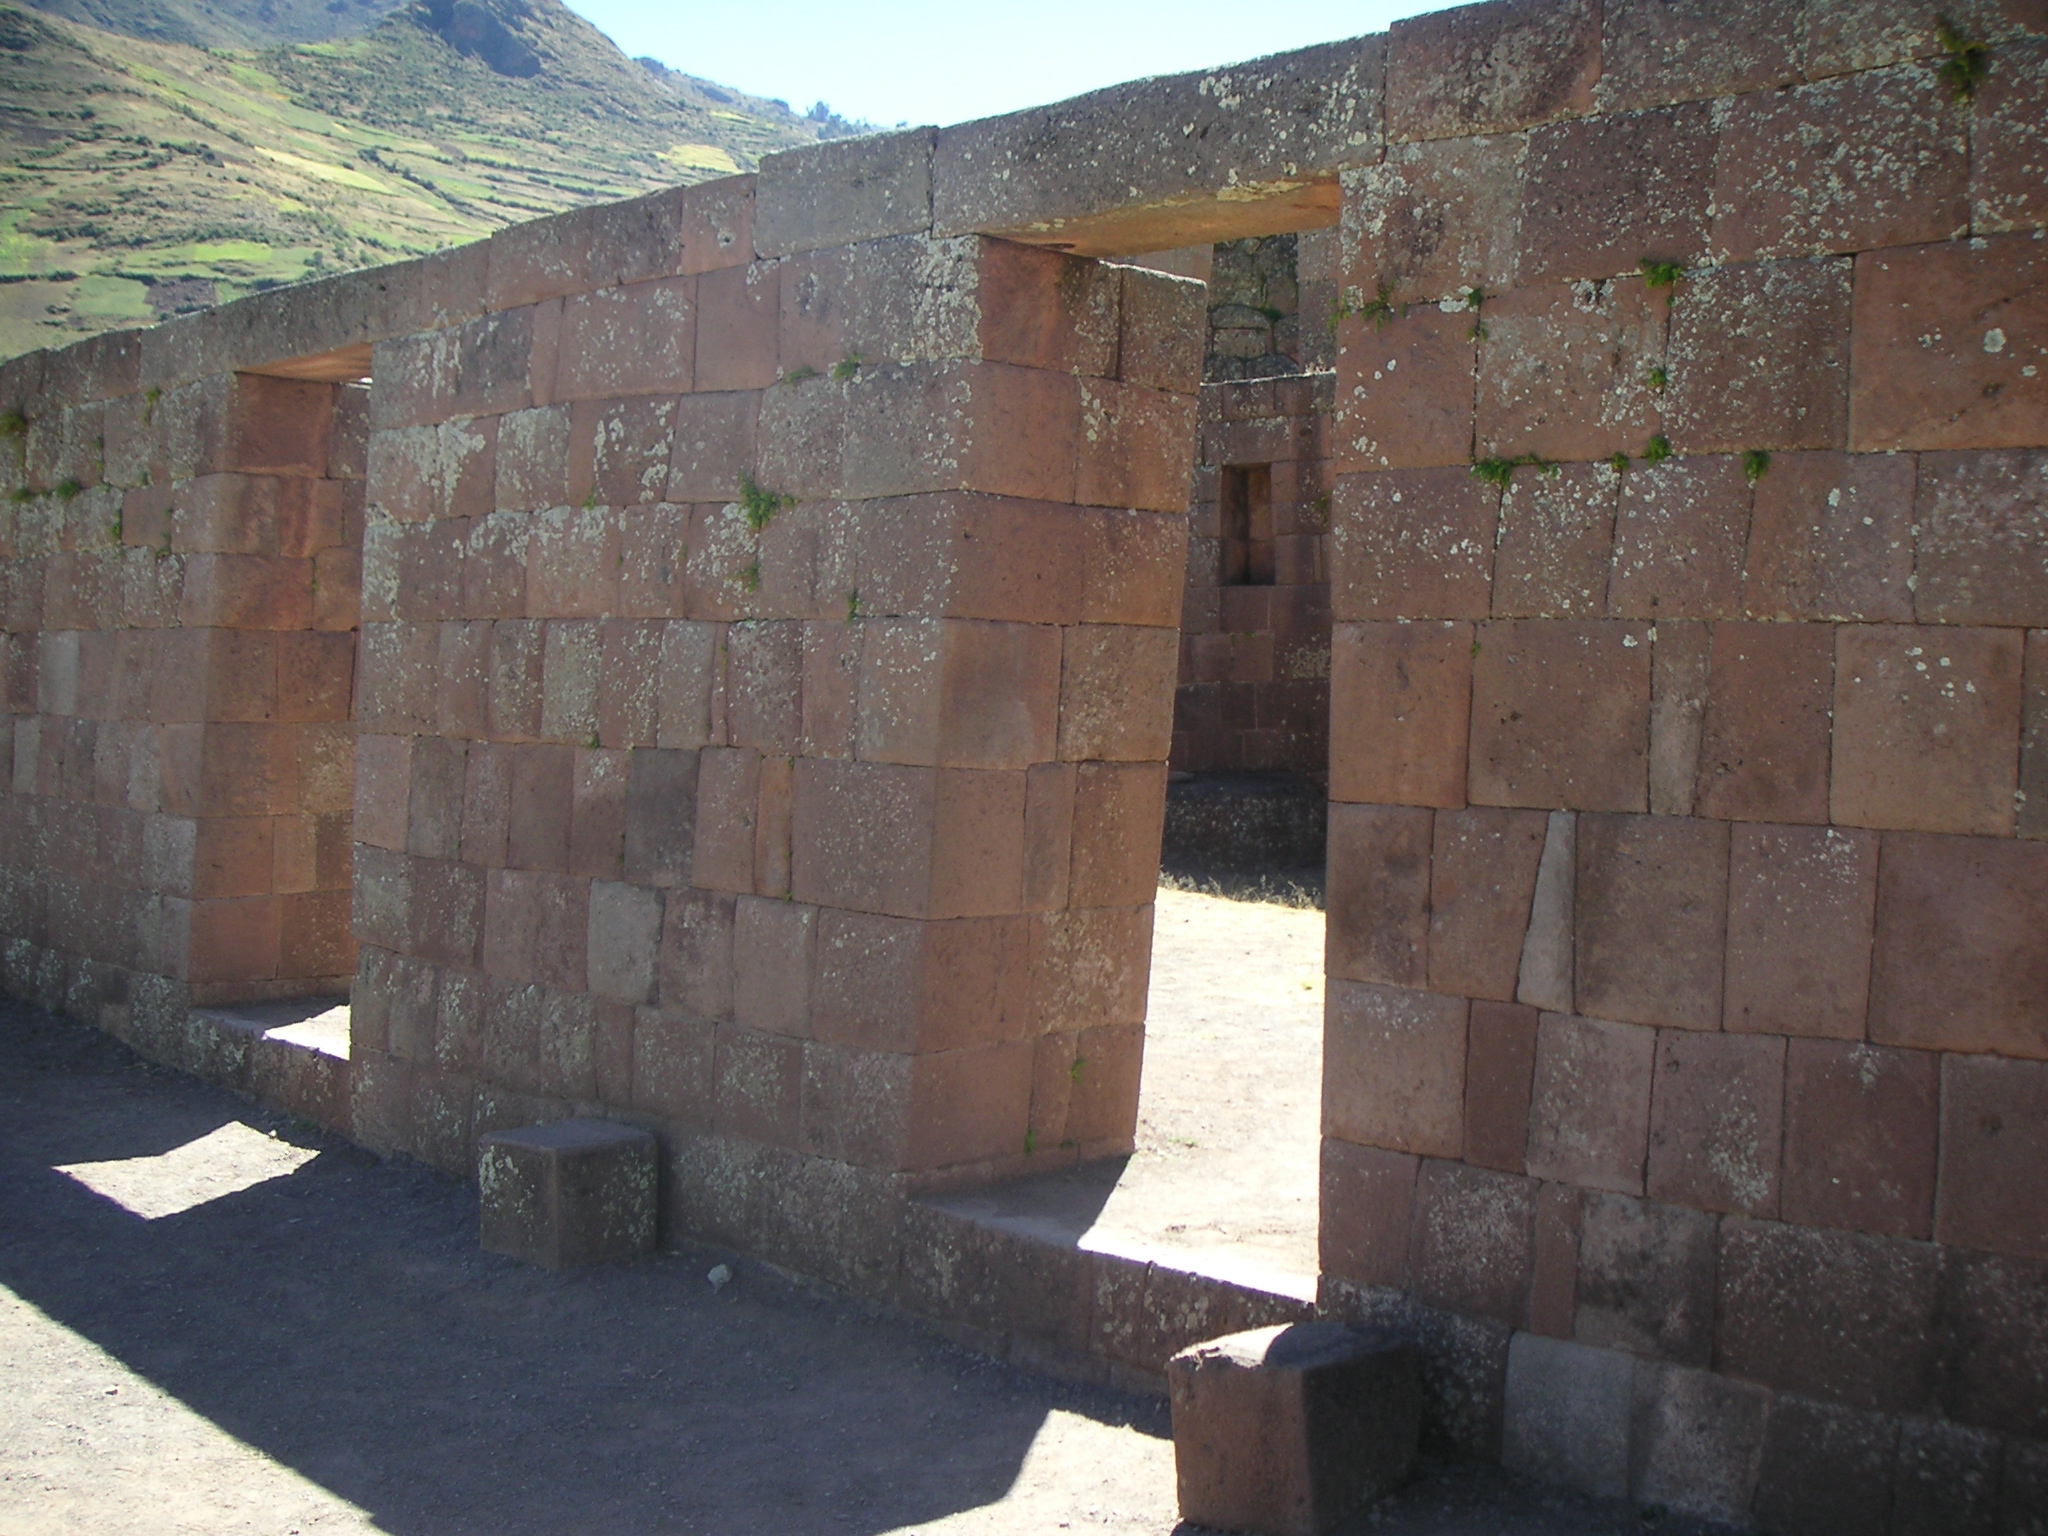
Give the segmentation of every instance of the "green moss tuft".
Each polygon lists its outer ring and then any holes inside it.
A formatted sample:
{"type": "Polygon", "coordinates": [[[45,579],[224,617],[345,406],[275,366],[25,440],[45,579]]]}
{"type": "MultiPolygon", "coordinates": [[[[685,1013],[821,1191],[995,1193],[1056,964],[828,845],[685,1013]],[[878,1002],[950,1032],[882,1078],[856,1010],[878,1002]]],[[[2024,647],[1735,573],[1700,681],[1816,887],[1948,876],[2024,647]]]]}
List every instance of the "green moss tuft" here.
{"type": "Polygon", "coordinates": [[[1949,88],[1953,99],[1958,103],[1972,100],[1978,85],[1988,75],[1990,51],[1987,45],[1968,36],[1944,15],[1936,15],[1937,38],[1946,57],[1936,74],[1949,88]]]}
{"type": "Polygon", "coordinates": [[[739,478],[740,492],[738,503],[750,528],[757,532],[764,530],[779,512],[796,507],[799,503],[796,497],[767,490],[760,486],[750,474],[742,473],[739,478]]]}

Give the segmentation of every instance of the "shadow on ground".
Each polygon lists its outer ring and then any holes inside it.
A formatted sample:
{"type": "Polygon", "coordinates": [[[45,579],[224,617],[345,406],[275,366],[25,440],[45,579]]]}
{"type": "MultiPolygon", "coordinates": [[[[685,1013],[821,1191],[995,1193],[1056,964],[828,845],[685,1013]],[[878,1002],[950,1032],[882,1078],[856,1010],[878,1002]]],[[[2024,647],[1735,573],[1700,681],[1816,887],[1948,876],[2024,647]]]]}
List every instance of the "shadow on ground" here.
{"type": "MultiPolygon", "coordinates": [[[[217,1536],[483,1536],[641,1536],[682,1531],[732,1536],[1040,1536],[1066,1529],[1124,1536],[1204,1536],[1176,1519],[1165,1405],[1029,1376],[750,1267],[720,1295],[703,1278],[718,1256],[696,1252],[554,1276],[479,1252],[473,1191],[420,1166],[373,1156],[137,1059],[111,1039],[0,999],[0,1530],[11,1536],[112,1532],[217,1536]]],[[[1352,1529],[1390,1536],[1689,1536],[1703,1526],[1523,1483],[1496,1468],[1435,1465],[1352,1529]]]]}
{"type": "MultiPolygon", "coordinates": [[[[1037,1379],[953,1349],[908,1326],[782,1286],[751,1270],[719,1296],[702,1279],[711,1258],[682,1255],[554,1277],[477,1251],[473,1191],[417,1165],[390,1163],[138,1062],[116,1043],[13,1005],[0,1007],[0,1284],[222,1429],[366,1512],[382,1530],[409,1533],[695,1530],[780,1536],[896,1530],[1001,1499],[1053,1410],[1164,1436],[1163,1406],[1037,1379]],[[317,1152],[291,1173],[151,1221],[136,1215],[55,1168],[165,1154],[239,1119],[317,1152]]],[[[20,1512],[31,1490],[19,1483],[3,1497],[20,1512]]]]}

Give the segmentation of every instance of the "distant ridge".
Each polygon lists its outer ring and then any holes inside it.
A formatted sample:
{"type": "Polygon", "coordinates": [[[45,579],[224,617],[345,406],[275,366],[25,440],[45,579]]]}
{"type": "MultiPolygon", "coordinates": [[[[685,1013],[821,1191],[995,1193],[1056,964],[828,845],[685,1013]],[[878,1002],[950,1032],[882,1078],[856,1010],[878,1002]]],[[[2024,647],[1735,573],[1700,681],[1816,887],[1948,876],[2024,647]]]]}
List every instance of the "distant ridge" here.
{"type": "Polygon", "coordinates": [[[0,357],[160,317],[309,276],[405,258],[562,208],[751,169],[765,152],[857,130],[821,106],[806,114],[625,54],[556,0],[238,0],[38,0],[37,10],[0,5],[0,357]]]}

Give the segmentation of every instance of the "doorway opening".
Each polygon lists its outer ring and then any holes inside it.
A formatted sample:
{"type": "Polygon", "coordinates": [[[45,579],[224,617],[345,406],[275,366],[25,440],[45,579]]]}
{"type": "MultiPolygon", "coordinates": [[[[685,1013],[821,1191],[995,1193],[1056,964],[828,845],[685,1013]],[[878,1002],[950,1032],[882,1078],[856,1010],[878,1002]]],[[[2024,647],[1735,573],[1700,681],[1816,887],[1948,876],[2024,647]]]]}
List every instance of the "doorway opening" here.
{"type": "Polygon", "coordinates": [[[271,1096],[303,1110],[333,1107],[298,1103],[312,1092],[293,1065],[302,1054],[343,1061],[350,1055],[350,990],[356,962],[351,917],[354,852],[355,691],[369,429],[369,348],[361,345],[240,374],[235,389],[239,473],[249,506],[258,510],[243,538],[248,550],[271,562],[280,584],[303,585],[304,601],[281,603],[255,627],[223,631],[221,654],[274,671],[264,706],[246,708],[227,726],[250,759],[291,764],[292,772],[272,774],[261,796],[247,791],[232,797],[238,815],[202,818],[199,829],[199,900],[195,902],[194,1007],[210,1025],[256,1042],[271,1096]]]}
{"type": "Polygon", "coordinates": [[[1330,668],[1330,423],[1335,403],[1338,232],[1323,228],[1130,259],[1210,283],[1179,659],[1134,1152],[1128,1156],[951,1199],[959,1213],[1073,1241],[1081,1247],[1307,1302],[1317,1286],[1330,668]]]}

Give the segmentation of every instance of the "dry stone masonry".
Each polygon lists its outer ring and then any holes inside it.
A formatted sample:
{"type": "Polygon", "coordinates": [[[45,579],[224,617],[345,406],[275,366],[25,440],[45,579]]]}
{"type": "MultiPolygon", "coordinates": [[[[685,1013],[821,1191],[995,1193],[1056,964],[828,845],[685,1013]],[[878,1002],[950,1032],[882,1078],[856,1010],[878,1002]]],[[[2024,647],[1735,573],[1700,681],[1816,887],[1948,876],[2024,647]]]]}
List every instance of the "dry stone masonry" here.
{"type": "Polygon", "coordinates": [[[1129,1147],[1137,1101],[1151,904],[1178,674],[1189,687],[1258,680],[1221,608],[1327,563],[1330,932],[1320,1310],[1418,1345],[1427,1441],[1558,1479],[1771,1529],[2033,1530],[2048,1502],[2048,15],[2037,0],[1494,2],[1400,23],[1386,34],[947,129],[834,142],[737,177],[502,231],[491,240],[0,365],[9,781],[0,811],[6,986],[111,1029],[146,1053],[246,1085],[196,1009],[353,987],[347,1099],[320,1111],[378,1147],[469,1171],[480,1137],[574,1115],[648,1129],[661,1144],[667,1230],[719,1240],[933,1316],[1150,1371],[1193,1339],[1291,1317],[1224,1315],[1185,1276],[1034,1266],[1027,1243],[964,1236],[916,1197],[1129,1147]],[[1198,284],[1115,259],[1300,231],[1334,231],[1335,374],[1201,384],[1208,311],[1198,284]],[[1231,584],[1225,471],[1241,471],[1247,573],[1269,540],[1274,585],[1231,584]]]}

